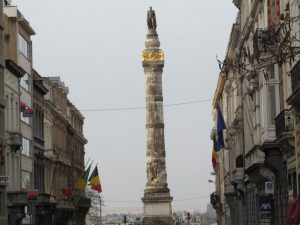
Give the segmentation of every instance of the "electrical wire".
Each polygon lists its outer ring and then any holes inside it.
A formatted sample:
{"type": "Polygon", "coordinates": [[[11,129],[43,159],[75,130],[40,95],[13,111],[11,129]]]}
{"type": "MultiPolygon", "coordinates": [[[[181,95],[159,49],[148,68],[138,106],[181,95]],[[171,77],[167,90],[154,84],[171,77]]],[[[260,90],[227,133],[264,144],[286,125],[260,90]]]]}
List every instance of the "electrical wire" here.
{"type": "MultiPolygon", "coordinates": [[[[142,106],[138,107],[133,107],[115,108],[111,108],[93,109],[83,109],[78,111],[88,111],[92,112],[92,111],[96,112],[107,111],[117,111],[130,110],[143,109],[147,108],[145,106],[142,106]]],[[[212,99],[201,99],[203,100],[199,100],[193,101],[183,102],[168,104],[163,105],[163,107],[168,107],[177,106],[193,104],[199,103],[212,101],[212,99]]]]}
{"type": "MultiPolygon", "coordinates": [[[[146,109],[146,107],[144,106],[140,106],[136,107],[127,107],[109,108],[89,109],[77,109],[78,111],[85,112],[94,112],[111,111],[118,111],[131,110],[146,109]]],[[[185,105],[195,104],[199,103],[208,102],[214,100],[212,98],[206,99],[205,99],[190,101],[167,104],[164,104],[163,107],[169,107],[185,105]]],[[[17,108],[12,108],[6,107],[6,109],[11,110],[20,110],[17,108]]],[[[59,111],[68,111],[66,110],[60,110],[59,108],[59,111]]]]}
{"type": "MultiPolygon", "coordinates": [[[[188,198],[178,199],[174,199],[173,202],[184,201],[188,201],[192,200],[201,199],[209,198],[211,196],[206,195],[204,196],[200,196],[188,198]]],[[[105,202],[120,203],[139,203],[142,201],[129,201],[123,200],[125,201],[109,200],[104,200],[105,202]]]]}

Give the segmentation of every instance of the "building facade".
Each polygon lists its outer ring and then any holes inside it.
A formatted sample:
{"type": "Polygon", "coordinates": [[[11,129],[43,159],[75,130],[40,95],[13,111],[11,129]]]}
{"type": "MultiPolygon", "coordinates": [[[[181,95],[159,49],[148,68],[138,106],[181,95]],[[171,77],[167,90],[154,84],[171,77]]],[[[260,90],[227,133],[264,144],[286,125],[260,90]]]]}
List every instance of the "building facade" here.
{"type": "Polygon", "coordinates": [[[19,80],[25,75],[25,71],[14,62],[10,60],[6,60],[6,66],[4,71],[5,83],[5,97],[6,101],[5,118],[6,116],[5,125],[6,134],[5,137],[6,142],[5,151],[5,174],[9,177],[9,181],[6,187],[7,199],[7,211],[9,219],[8,220],[9,224],[19,224],[24,216],[25,201],[25,192],[22,192],[20,188],[21,184],[21,176],[20,178],[21,165],[22,136],[20,130],[20,115],[19,111],[20,99],[20,84],[19,80]],[[23,201],[19,200],[23,199],[23,201]]]}
{"type": "Polygon", "coordinates": [[[26,110],[32,108],[32,64],[31,43],[31,35],[35,34],[28,22],[15,6],[4,6],[4,54],[6,61],[6,69],[7,73],[5,75],[7,79],[12,78],[12,72],[19,79],[11,79],[7,83],[6,104],[7,108],[6,113],[8,118],[6,126],[7,130],[11,135],[9,142],[15,142],[15,147],[7,146],[7,151],[6,156],[7,160],[6,165],[6,172],[10,177],[10,182],[8,186],[7,198],[8,224],[20,224],[26,214],[27,207],[26,194],[26,190],[33,188],[33,138],[32,118],[28,115],[26,110]],[[19,149],[17,148],[19,139],[21,144],[19,149]],[[12,86],[14,91],[12,93],[12,86]],[[8,84],[13,82],[13,84],[8,84]]]}
{"type": "MultiPolygon", "coordinates": [[[[5,112],[1,113],[2,100],[0,103],[0,124],[3,118],[4,138],[0,130],[1,147],[4,147],[3,152],[0,148],[0,174],[9,177],[9,182],[0,182],[0,224],[7,225],[33,224],[54,225],[65,225],[72,224],[85,225],[85,217],[92,201],[82,193],[72,193],[72,189],[84,170],[84,159],[85,151],[84,147],[87,142],[83,134],[84,117],[74,105],[67,99],[68,89],[58,77],[44,77],[32,68],[32,47],[31,36],[36,34],[29,23],[16,7],[6,3],[3,9],[4,15],[0,23],[0,36],[4,32],[3,36],[0,40],[5,42],[1,45],[0,64],[2,65],[2,55],[4,55],[3,66],[0,66],[0,75],[3,67],[3,86],[0,80],[0,90],[3,91],[5,112]],[[38,192],[38,198],[33,202],[29,201],[27,196],[30,191],[38,192]],[[6,119],[4,124],[4,115],[6,119]]],[[[0,92],[0,101],[3,96],[0,92]]],[[[3,8],[1,4],[0,13],[3,8]]]]}
{"type": "Polygon", "coordinates": [[[47,94],[48,90],[43,83],[43,79],[41,75],[37,71],[33,70],[33,107],[34,111],[33,124],[33,129],[34,139],[33,146],[34,162],[33,183],[34,189],[38,191],[39,197],[36,205],[35,206],[35,223],[37,224],[52,225],[53,223],[52,215],[54,214],[55,210],[56,202],[50,200],[50,193],[47,193],[45,189],[45,181],[48,177],[45,176],[45,147],[44,124],[44,114],[46,103],[44,96],[47,94]]]}
{"type": "MultiPolygon", "coordinates": [[[[4,160],[5,148],[5,124],[5,111],[4,113],[6,102],[5,102],[4,77],[4,43],[3,39],[4,35],[3,32],[4,28],[3,11],[3,1],[0,1],[0,157],[4,160]]],[[[6,224],[7,222],[7,214],[5,204],[6,206],[5,189],[5,184],[0,184],[0,223],[6,224]]],[[[3,160],[1,161],[0,166],[0,175],[5,176],[6,174],[5,168],[3,160]]]]}
{"type": "MultiPolygon", "coordinates": [[[[288,203],[299,194],[298,176],[299,172],[298,160],[299,154],[299,116],[298,112],[299,102],[298,90],[299,84],[299,75],[298,64],[300,53],[298,49],[299,23],[297,19],[300,15],[298,1],[278,0],[254,1],[234,0],[233,3],[238,7],[238,16],[232,28],[225,59],[221,64],[221,69],[213,103],[214,119],[217,127],[218,121],[215,109],[220,107],[227,127],[224,132],[225,147],[218,152],[218,166],[216,170],[216,190],[212,195],[211,199],[218,213],[218,224],[286,224],[288,219],[287,213],[288,203]]],[[[212,138],[217,139],[218,135],[214,128],[212,138]]]]}
{"type": "Polygon", "coordinates": [[[84,117],[68,99],[67,96],[69,90],[59,77],[49,77],[44,79],[45,87],[49,90],[45,96],[46,101],[44,114],[45,128],[45,178],[45,190],[57,204],[55,209],[54,224],[61,225],[74,224],[85,225],[85,218],[91,204],[91,200],[82,194],[73,194],[69,196],[64,194],[64,190],[69,190],[73,188],[84,170],[84,155],[85,153],[84,146],[87,142],[83,134],[83,127],[84,117]]]}

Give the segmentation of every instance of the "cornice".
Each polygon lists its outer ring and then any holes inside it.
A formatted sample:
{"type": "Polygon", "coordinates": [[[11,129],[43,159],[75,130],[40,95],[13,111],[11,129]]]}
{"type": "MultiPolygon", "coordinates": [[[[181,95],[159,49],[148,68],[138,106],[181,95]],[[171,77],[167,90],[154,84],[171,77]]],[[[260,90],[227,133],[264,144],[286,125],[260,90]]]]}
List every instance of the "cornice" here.
{"type": "Polygon", "coordinates": [[[214,107],[212,108],[217,108],[220,98],[222,95],[224,89],[225,81],[225,75],[222,73],[220,73],[219,76],[216,89],[215,90],[212,106],[214,107]]]}
{"type": "Polygon", "coordinates": [[[26,72],[26,71],[16,64],[13,60],[7,59],[6,61],[5,59],[6,68],[18,78],[19,78],[23,77],[26,72]]]}

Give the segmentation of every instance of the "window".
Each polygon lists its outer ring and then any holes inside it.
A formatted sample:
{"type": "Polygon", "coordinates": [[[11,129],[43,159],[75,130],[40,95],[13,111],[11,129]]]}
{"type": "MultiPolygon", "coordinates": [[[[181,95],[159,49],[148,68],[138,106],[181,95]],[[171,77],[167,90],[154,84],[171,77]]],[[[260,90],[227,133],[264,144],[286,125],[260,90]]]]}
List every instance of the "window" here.
{"type": "Polygon", "coordinates": [[[275,68],[276,67],[272,66],[268,69],[267,74],[267,79],[274,80],[275,78],[275,68]]]}
{"type": "Polygon", "coordinates": [[[11,130],[14,131],[15,131],[15,115],[16,111],[15,110],[17,109],[14,109],[14,100],[15,99],[11,98],[10,109],[11,107],[11,130]]]}
{"type": "Polygon", "coordinates": [[[10,120],[9,118],[11,114],[10,115],[9,107],[10,109],[9,102],[9,97],[10,96],[6,95],[6,102],[5,113],[6,111],[5,118],[6,116],[5,121],[5,126],[8,130],[9,128],[9,120],[10,120]]]}
{"type": "Polygon", "coordinates": [[[20,117],[22,121],[28,124],[30,124],[29,117],[25,117],[23,116],[23,112],[20,112],[20,117]]]}
{"type": "Polygon", "coordinates": [[[268,0],[267,3],[268,19],[268,23],[269,27],[270,25],[274,25],[275,23],[279,22],[280,12],[280,0],[268,0]]]}
{"type": "Polygon", "coordinates": [[[21,53],[27,58],[29,58],[29,53],[28,55],[29,51],[28,52],[29,48],[29,44],[21,34],[19,34],[18,37],[18,47],[21,53]]]}
{"type": "Polygon", "coordinates": [[[268,86],[268,124],[271,125],[275,125],[276,109],[276,99],[275,90],[275,86],[268,86]]]}
{"type": "Polygon", "coordinates": [[[17,131],[19,127],[19,118],[20,120],[18,112],[19,108],[19,104],[17,100],[15,103],[15,110],[14,108],[15,116],[15,121],[16,119],[15,126],[15,131],[17,131]]]}
{"type": "Polygon", "coordinates": [[[30,141],[27,139],[23,137],[22,140],[22,154],[25,155],[29,156],[30,154],[30,141]]]}
{"type": "Polygon", "coordinates": [[[26,90],[29,91],[30,87],[30,81],[29,77],[27,73],[25,73],[23,77],[20,79],[20,83],[21,87],[22,87],[26,90]]]}
{"type": "Polygon", "coordinates": [[[265,77],[264,76],[265,82],[265,100],[264,106],[265,104],[266,120],[266,128],[274,127],[275,125],[275,119],[278,113],[279,109],[279,104],[278,100],[279,96],[279,88],[278,73],[278,69],[277,65],[273,65],[269,67],[265,77]]]}
{"type": "Polygon", "coordinates": [[[21,174],[21,188],[25,189],[29,189],[31,185],[30,186],[31,180],[30,178],[31,174],[31,173],[26,171],[22,171],[21,174]]]}

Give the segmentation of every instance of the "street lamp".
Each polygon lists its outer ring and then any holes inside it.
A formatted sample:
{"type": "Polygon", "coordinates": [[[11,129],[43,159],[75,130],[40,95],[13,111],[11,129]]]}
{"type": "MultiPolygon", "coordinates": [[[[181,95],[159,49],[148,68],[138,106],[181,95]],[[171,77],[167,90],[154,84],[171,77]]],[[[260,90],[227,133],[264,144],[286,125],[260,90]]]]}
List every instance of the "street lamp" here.
{"type": "Polygon", "coordinates": [[[125,214],[123,218],[123,223],[126,225],[127,223],[127,216],[125,214]]]}
{"type": "Polygon", "coordinates": [[[207,181],[210,183],[214,183],[216,182],[210,179],[207,181]]]}

